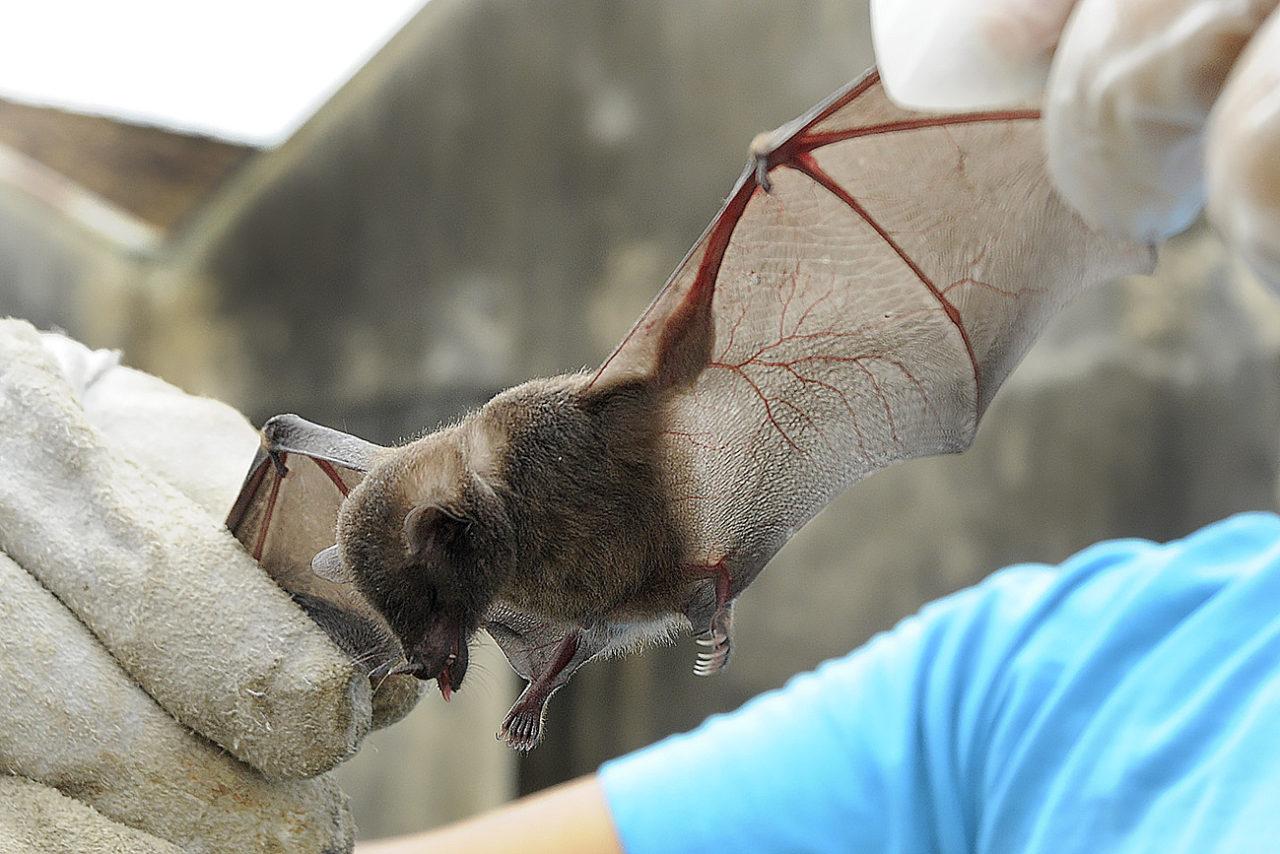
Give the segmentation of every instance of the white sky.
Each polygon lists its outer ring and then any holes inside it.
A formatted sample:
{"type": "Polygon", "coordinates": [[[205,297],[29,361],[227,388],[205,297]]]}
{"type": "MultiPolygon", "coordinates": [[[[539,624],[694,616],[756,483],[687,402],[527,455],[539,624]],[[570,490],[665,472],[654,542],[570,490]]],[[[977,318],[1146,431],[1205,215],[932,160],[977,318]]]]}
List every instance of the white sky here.
{"type": "Polygon", "coordinates": [[[223,0],[197,3],[181,0],[34,0],[0,4],[0,97],[115,117],[262,146],[274,146],[287,138],[373,55],[428,0],[223,0]]]}

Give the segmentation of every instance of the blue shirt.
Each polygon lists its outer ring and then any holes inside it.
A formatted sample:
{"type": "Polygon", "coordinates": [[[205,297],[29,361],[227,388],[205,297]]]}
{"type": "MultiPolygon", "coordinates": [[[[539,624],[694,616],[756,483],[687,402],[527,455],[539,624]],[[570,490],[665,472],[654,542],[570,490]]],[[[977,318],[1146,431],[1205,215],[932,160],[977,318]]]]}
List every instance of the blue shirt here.
{"type": "Polygon", "coordinates": [[[1094,545],[1058,567],[1020,564],[934,604],[840,660],[831,661],[729,714],[711,718],[698,729],[603,765],[600,778],[627,852],[849,851],[866,852],[1089,852],[1280,852],[1280,517],[1245,513],[1167,545],[1127,539],[1094,545]]]}

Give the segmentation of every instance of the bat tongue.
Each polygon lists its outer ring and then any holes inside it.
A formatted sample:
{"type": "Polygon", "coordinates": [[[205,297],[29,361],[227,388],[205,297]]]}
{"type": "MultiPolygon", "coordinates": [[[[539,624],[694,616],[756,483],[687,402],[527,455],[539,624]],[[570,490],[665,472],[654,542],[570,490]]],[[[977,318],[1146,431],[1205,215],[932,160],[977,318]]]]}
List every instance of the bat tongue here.
{"type": "Polygon", "coordinates": [[[453,693],[453,683],[451,666],[458,657],[465,641],[460,630],[455,640],[453,654],[449,656],[448,661],[437,676],[437,684],[444,700],[448,703],[453,693]]]}
{"type": "Polygon", "coordinates": [[[442,669],[437,679],[437,683],[441,694],[446,703],[450,701],[453,691],[451,683],[451,675],[448,665],[442,669]]]}

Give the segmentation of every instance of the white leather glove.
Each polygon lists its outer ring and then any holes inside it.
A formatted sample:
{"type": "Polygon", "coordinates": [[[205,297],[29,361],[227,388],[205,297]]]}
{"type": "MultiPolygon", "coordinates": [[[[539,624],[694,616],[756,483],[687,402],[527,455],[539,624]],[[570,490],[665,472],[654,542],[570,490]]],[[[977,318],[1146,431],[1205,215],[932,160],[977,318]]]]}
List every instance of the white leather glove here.
{"type": "Polygon", "coordinates": [[[370,681],[244,552],[222,523],[258,442],[257,433],[239,413],[215,401],[189,396],[149,375],[118,366],[115,354],[91,351],[60,336],[42,336],[22,321],[0,320],[0,773],[0,812],[0,850],[170,850],[169,843],[185,851],[349,851],[354,833],[345,798],[326,771],[353,753],[372,723],[370,681]]]}
{"type": "Polygon", "coordinates": [[[1144,240],[1161,240],[1189,226],[1207,202],[1210,220],[1264,280],[1280,290],[1280,17],[1275,0],[872,0],[873,34],[885,85],[891,96],[909,106],[930,109],[997,108],[1035,98],[1041,88],[1050,170],[1062,194],[1092,224],[1144,240]]]}

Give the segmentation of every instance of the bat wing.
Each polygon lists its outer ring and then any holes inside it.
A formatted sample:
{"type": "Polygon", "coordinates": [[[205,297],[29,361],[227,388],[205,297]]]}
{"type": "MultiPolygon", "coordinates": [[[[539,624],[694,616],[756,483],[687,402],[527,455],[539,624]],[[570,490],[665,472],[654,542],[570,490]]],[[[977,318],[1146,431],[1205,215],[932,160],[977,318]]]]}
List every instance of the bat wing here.
{"type": "Polygon", "coordinates": [[[418,693],[417,680],[407,676],[383,677],[386,669],[402,660],[401,646],[383,619],[350,584],[318,576],[311,566],[317,555],[334,545],[338,510],[349,491],[359,483],[381,447],[345,433],[316,425],[290,414],[269,419],[262,432],[262,442],[225,524],[259,563],[355,661],[373,676],[380,692],[375,698],[375,713],[381,726],[409,710],[418,693]]]}
{"type": "Polygon", "coordinates": [[[994,393],[1053,313],[1086,287],[1124,275],[1150,270],[1152,248],[1112,239],[1091,230],[1057,198],[1047,175],[1036,111],[1017,110],[968,114],[913,114],[890,104],[874,70],[803,117],[753,142],[751,160],[723,208],[627,337],[599,370],[593,384],[647,375],[672,390],[666,437],[677,513],[690,527],[698,563],[730,570],[730,597],[741,591],[786,539],[848,485],[896,460],[964,450],[994,393]]]}
{"type": "MultiPolygon", "coordinates": [[[[277,416],[264,425],[262,443],[246,476],[239,495],[228,516],[226,525],[258,562],[286,589],[310,591],[312,581],[343,587],[315,576],[311,568],[312,559],[321,551],[334,544],[338,509],[348,492],[363,478],[367,465],[340,453],[328,453],[314,441],[309,441],[308,429],[328,431],[293,416],[277,416]],[[299,431],[307,438],[298,441],[299,431]]],[[[363,441],[348,436],[354,443],[363,441]]]]}

